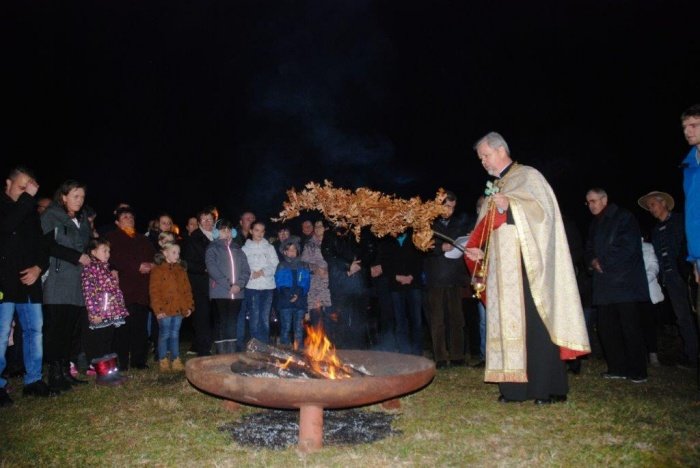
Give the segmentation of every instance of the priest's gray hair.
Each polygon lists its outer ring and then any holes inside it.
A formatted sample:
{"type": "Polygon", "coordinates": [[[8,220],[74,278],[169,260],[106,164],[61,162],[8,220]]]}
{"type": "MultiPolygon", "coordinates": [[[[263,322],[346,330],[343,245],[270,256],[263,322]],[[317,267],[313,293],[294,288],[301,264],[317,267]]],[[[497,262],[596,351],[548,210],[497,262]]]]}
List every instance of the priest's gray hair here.
{"type": "Polygon", "coordinates": [[[474,145],[473,148],[475,151],[482,142],[486,142],[489,147],[493,149],[497,149],[499,147],[503,147],[508,155],[510,155],[510,151],[507,143],[503,137],[498,133],[493,131],[488,133],[477,141],[474,145]]]}

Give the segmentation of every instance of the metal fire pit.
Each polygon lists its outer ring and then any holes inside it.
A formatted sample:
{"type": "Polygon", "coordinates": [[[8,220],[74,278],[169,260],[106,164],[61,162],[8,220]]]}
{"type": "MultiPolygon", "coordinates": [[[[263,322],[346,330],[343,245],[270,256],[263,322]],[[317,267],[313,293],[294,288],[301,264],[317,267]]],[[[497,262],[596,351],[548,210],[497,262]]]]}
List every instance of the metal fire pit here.
{"type": "Polygon", "coordinates": [[[230,366],[239,359],[240,353],[190,359],[186,365],[186,376],[194,386],[208,393],[241,403],[270,408],[300,409],[298,448],[306,453],[322,448],[324,409],[344,409],[372,404],[394,399],[422,388],[430,383],[435,374],[434,362],[423,357],[396,353],[373,351],[339,350],[338,355],[342,360],[367,369],[372,376],[336,380],[292,378],[273,378],[245,376],[231,372],[230,366]]]}

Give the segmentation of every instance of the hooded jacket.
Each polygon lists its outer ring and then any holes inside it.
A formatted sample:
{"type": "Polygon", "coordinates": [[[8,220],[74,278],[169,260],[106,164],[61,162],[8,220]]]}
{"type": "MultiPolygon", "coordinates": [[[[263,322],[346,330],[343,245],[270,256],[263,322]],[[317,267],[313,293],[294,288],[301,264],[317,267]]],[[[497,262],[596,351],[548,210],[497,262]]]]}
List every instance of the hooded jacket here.
{"type": "Polygon", "coordinates": [[[242,249],[245,252],[249,267],[251,272],[263,269],[264,275],[254,279],[250,279],[246,287],[250,289],[263,290],[275,289],[275,285],[274,276],[279,260],[274,248],[265,238],[257,242],[251,239],[248,239],[242,249]]]}
{"type": "Polygon", "coordinates": [[[244,299],[244,290],[249,280],[251,272],[246,255],[236,242],[230,240],[218,239],[208,244],[205,254],[205,262],[209,277],[209,295],[210,299],[244,299]],[[232,296],[230,291],[231,285],[239,285],[240,292],[232,296]]]}
{"type": "MultiPolygon", "coordinates": [[[[277,291],[276,307],[281,310],[290,308],[306,310],[308,305],[307,301],[307,297],[310,287],[311,277],[311,273],[309,265],[298,257],[291,258],[282,253],[282,261],[278,264],[275,276],[275,280],[277,291]],[[296,297],[294,301],[291,300],[296,297]]],[[[284,252],[290,244],[296,245],[299,253],[299,247],[298,238],[294,239],[290,238],[280,245],[280,252],[284,252]]]]}
{"type": "Polygon", "coordinates": [[[192,291],[188,276],[182,262],[174,263],[169,263],[160,256],[156,256],[155,265],[151,270],[149,281],[149,289],[150,305],[153,312],[156,316],[163,314],[167,316],[186,315],[188,310],[194,311],[194,303],[192,291]]]}

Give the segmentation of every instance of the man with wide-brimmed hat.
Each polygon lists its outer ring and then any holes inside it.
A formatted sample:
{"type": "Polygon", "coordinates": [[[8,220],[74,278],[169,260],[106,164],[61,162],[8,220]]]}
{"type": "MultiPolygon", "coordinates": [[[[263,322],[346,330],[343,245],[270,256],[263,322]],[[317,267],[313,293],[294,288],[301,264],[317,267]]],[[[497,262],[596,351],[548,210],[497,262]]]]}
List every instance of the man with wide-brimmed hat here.
{"type": "Polygon", "coordinates": [[[698,336],[697,329],[692,317],[687,287],[687,280],[692,267],[686,260],[687,254],[684,217],[681,213],[676,213],[672,211],[675,205],[673,197],[669,193],[658,191],[653,191],[639,198],[638,202],[639,206],[650,212],[652,216],[658,220],[652,231],[652,243],[659,261],[660,271],[659,277],[661,284],[666,291],[666,295],[670,300],[684,345],[684,355],[680,361],[684,365],[697,366],[698,354],[698,336]]]}

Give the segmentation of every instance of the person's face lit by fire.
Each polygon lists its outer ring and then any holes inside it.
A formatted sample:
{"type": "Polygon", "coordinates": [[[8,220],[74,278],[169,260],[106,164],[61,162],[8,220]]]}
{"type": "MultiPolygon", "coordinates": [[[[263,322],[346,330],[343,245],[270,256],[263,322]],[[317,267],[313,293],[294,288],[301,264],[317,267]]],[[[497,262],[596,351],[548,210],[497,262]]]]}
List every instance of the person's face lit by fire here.
{"type": "Polygon", "coordinates": [[[252,223],[253,223],[257,220],[256,219],[255,215],[251,212],[246,212],[241,215],[240,219],[240,223],[241,229],[245,232],[246,232],[250,231],[252,223]]]}
{"type": "Polygon", "coordinates": [[[682,121],[682,126],[685,137],[689,145],[694,146],[700,146],[700,117],[692,116],[687,118],[682,121]]]}
{"type": "Polygon", "coordinates": [[[260,223],[257,223],[252,226],[251,232],[252,240],[258,242],[262,240],[263,240],[265,232],[265,228],[264,224],[260,223]]]}
{"type": "Polygon", "coordinates": [[[185,227],[189,235],[191,233],[198,228],[197,218],[195,217],[190,217],[187,221],[187,223],[185,227]]]}
{"type": "Polygon", "coordinates": [[[159,217],[158,223],[158,227],[161,232],[164,232],[171,231],[173,227],[173,222],[172,218],[169,217],[171,216],[164,215],[159,217]]]}
{"type": "Polygon", "coordinates": [[[201,216],[199,222],[200,228],[205,231],[210,232],[213,230],[214,222],[214,218],[212,214],[211,213],[207,213],[202,215],[201,216]]]}
{"type": "Polygon", "coordinates": [[[306,236],[311,236],[314,231],[314,225],[308,220],[303,221],[301,227],[302,233],[306,236]]]}
{"type": "Polygon", "coordinates": [[[498,177],[503,169],[511,162],[510,156],[503,146],[499,146],[496,148],[492,148],[485,140],[477,146],[476,151],[482,165],[489,175],[496,177],[498,177]]]}
{"type": "Polygon", "coordinates": [[[443,205],[445,207],[445,211],[440,215],[445,219],[449,219],[453,214],[455,209],[456,204],[456,200],[445,200],[443,204],[443,205]]]}

